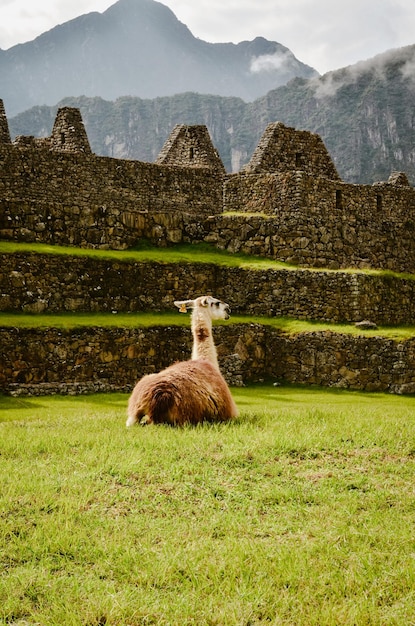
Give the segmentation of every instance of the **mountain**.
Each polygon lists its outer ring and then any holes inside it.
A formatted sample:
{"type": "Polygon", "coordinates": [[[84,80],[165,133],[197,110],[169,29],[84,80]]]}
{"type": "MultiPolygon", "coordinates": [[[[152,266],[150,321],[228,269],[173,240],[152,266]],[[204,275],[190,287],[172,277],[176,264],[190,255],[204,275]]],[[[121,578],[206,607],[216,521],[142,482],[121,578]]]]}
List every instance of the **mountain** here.
{"type": "Polygon", "coordinates": [[[35,105],[52,105],[64,97],[82,95],[113,100],[121,96],[137,96],[143,98],[154,98],[188,91],[226,96],[237,96],[249,102],[296,76],[307,77],[318,75],[315,70],[297,60],[290,50],[278,43],[260,37],[239,43],[209,43],[196,38],[168,7],[154,0],[119,0],[103,13],[93,12],[59,25],[30,42],[0,51],[0,77],[1,93],[8,115],[14,115],[35,105]]]}
{"type": "MultiPolygon", "coordinates": [[[[406,171],[411,184],[415,186],[415,45],[403,48],[389,51],[372,59],[308,80],[297,78],[248,104],[239,98],[214,96],[186,93],[170,97],[147,99],[124,97],[111,102],[98,98],[65,98],[58,106],[77,106],[81,111],[92,149],[99,155],[153,162],[175,124],[206,124],[228,172],[236,171],[249,160],[268,122],[280,121],[289,126],[318,133],[324,141],[344,181],[355,183],[370,183],[387,179],[392,170],[406,171]]],[[[11,134],[46,136],[50,134],[58,105],[53,107],[35,107],[9,120],[11,134]]]]}
{"type": "Polygon", "coordinates": [[[356,183],[370,183],[387,179],[392,170],[407,172],[409,178],[415,185],[415,45],[388,51],[373,58],[308,81],[297,79],[257,100],[254,105],[255,114],[252,118],[254,136],[261,132],[259,127],[277,119],[289,125],[313,131],[322,137],[341,175],[346,181],[356,183]]]}

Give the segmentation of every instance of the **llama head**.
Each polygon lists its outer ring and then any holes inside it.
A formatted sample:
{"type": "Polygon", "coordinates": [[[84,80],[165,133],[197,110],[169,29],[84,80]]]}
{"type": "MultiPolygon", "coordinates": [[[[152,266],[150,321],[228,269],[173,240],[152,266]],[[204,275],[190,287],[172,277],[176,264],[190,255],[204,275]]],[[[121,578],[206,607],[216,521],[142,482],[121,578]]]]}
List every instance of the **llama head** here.
{"type": "Polygon", "coordinates": [[[194,310],[198,309],[205,314],[206,314],[213,320],[223,319],[226,320],[230,318],[230,308],[228,304],[211,296],[202,296],[192,300],[174,301],[175,306],[179,308],[180,312],[186,312],[190,309],[194,310]]]}

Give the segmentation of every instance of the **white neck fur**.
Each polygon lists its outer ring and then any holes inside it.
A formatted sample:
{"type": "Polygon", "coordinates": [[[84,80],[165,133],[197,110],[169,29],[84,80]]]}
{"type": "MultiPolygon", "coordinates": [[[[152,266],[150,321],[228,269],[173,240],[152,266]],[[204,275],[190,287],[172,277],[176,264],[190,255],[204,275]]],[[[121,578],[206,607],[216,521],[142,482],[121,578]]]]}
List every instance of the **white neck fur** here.
{"type": "Polygon", "coordinates": [[[192,329],[193,339],[192,360],[203,358],[209,360],[219,371],[219,367],[216,348],[213,340],[212,329],[212,321],[208,309],[203,307],[198,307],[192,310],[192,329]]]}

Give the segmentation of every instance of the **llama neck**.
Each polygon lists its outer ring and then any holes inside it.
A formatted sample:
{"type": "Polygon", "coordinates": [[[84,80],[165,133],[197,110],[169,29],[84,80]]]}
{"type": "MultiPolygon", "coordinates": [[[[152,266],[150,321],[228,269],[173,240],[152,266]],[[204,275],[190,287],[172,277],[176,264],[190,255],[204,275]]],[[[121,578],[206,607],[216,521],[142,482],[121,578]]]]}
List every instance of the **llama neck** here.
{"type": "Polygon", "coordinates": [[[192,360],[203,358],[208,360],[219,370],[216,348],[213,340],[212,329],[212,323],[210,317],[205,314],[205,311],[201,311],[200,309],[194,309],[192,315],[192,329],[193,339],[192,360]]]}

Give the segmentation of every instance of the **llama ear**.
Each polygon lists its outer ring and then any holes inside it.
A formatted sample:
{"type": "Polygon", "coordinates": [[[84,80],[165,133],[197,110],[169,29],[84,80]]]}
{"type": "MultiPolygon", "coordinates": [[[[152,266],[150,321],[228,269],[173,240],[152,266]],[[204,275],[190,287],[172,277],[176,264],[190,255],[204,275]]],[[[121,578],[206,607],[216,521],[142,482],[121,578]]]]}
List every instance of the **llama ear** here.
{"type": "Polygon", "coordinates": [[[200,305],[204,307],[206,307],[210,304],[209,303],[210,296],[206,296],[200,299],[200,305]]]}
{"type": "Polygon", "coordinates": [[[174,301],[174,305],[178,308],[181,313],[186,313],[189,308],[193,308],[194,304],[194,300],[187,300],[183,301],[174,301]]]}

